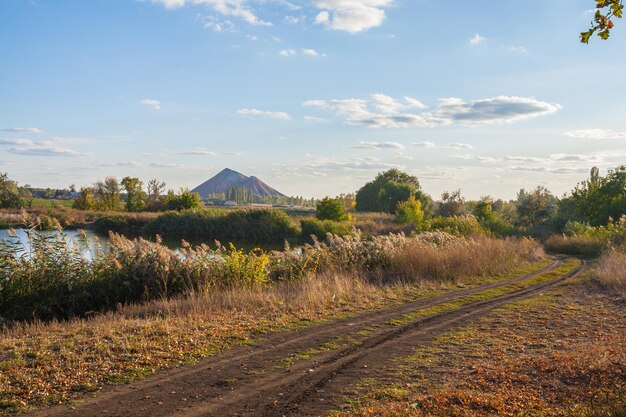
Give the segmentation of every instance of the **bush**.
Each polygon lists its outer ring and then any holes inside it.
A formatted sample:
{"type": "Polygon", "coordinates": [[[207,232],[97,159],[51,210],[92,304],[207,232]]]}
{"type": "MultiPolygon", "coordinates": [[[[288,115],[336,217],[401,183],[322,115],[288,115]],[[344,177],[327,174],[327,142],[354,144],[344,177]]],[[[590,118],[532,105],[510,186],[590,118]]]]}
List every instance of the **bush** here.
{"type": "Polygon", "coordinates": [[[349,216],[345,210],[344,204],[339,200],[326,197],[317,204],[316,211],[316,218],[320,220],[328,220],[340,222],[349,220],[349,216]]]}
{"type": "Polygon", "coordinates": [[[424,220],[425,215],[422,209],[422,205],[420,201],[411,196],[407,201],[401,202],[398,205],[396,211],[396,222],[400,224],[411,224],[415,226],[417,230],[421,230],[423,226],[424,220]]]}
{"type": "Polygon", "coordinates": [[[594,227],[578,222],[568,222],[565,226],[563,235],[554,235],[547,239],[546,246],[549,250],[561,253],[576,255],[593,256],[597,256],[604,250],[613,246],[620,246],[626,243],[626,216],[623,216],[620,220],[608,223],[606,226],[600,226],[594,227]]]}
{"type": "Polygon", "coordinates": [[[598,256],[607,246],[607,241],[596,237],[576,236],[552,235],[546,240],[545,245],[546,249],[552,252],[570,255],[591,257],[598,256]]]}
{"type": "Polygon", "coordinates": [[[439,231],[451,234],[457,236],[470,236],[478,234],[483,234],[484,230],[476,218],[470,214],[466,216],[440,217],[436,217],[430,220],[428,224],[429,229],[435,231],[439,231]]]}
{"type": "Polygon", "coordinates": [[[223,240],[227,239],[236,240],[244,240],[252,242],[276,242],[297,236],[297,230],[290,217],[282,211],[273,209],[239,210],[205,209],[180,212],[180,213],[171,212],[160,215],[144,227],[143,233],[149,236],[159,235],[169,237],[183,237],[191,239],[198,238],[223,240]]]}
{"type": "Polygon", "coordinates": [[[119,217],[101,217],[94,222],[94,229],[97,233],[105,235],[110,232],[121,233],[127,232],[129,228],[129,224],[126,219],[119,217]]]}
{"type": "Polygon", "coordinates": [[[343,236],[351,234],[353,229],[352,226],[346,223],[336,222],[329,220],[323,221],[316,219],[305,219],[301,221],[301,230],[300,237],[302,241],[308,241],[313,235],[319,240],[325,240],[328,233],[339,236],[343,236]]]}

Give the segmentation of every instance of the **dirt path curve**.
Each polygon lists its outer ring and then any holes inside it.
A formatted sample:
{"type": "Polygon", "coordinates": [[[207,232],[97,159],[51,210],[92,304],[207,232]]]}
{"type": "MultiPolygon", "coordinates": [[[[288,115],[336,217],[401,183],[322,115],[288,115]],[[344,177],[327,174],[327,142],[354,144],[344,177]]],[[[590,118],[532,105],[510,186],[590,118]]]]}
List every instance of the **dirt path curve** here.
{"type": "Polygon", "coordinates": [[[369,312],[350,318],[325,323],[294,331],[272,334],[254,345],[235,348],[201,362],[194,366],[165,371],[139,383],[111,388],[73,408],[60,406],[40,411],[34,416],[182,416],[321,416],[345,390],[393,357],[410,354],[417,345],[428,341],[450,328],[461,326],[502,305],[539,294],[584,270],[585,264],[556,279],[485,301],[479,301],[423,318],[394,324],[389,322],[419,310],[435,306],[487,290],[513,284],[539,275],[560,266],[563,262],[556,260],[553,264],[539,271],[501,282],[483,285],[378,311],[369,312]]]}

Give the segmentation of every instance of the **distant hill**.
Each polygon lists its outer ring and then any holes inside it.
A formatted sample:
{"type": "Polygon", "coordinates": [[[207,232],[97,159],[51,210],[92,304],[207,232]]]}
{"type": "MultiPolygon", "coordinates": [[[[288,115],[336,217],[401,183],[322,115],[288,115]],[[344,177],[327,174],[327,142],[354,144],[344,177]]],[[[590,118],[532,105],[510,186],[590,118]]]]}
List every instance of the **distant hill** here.
{"type": "Polygon", "coordinates": [[[202,184],[191,190],[197,193],[204,197],[211,194],[216,194],[225,193],[230,189],[235,188],[248,190],[251,195],[255,195],[263,197],[270,196],[283,196],[285,195],[271,187],[255,176],[246,176],[236,171],[226,168],[202,184]]]}

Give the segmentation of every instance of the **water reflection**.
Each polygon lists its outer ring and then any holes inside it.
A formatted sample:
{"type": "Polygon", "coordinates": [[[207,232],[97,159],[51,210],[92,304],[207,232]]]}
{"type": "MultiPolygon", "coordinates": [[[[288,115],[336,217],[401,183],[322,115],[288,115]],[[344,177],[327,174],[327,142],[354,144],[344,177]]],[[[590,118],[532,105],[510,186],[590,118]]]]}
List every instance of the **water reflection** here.
{"type": "MultiPolygon", "coordinates": [[[[106,253],[109,249],[109,237],[98,234],[90,230],[79,231],[75,230],[67,230],[63,232],[64,238],[68,245],[79,249],[81,255],[90,260],[99,253],[106,253]]],[[[29,231],[17,229],[13,233],[8,230],[0,230],[0,243],[4,242],[11,245],[10,246],[18,256],[29,256],[33,250],[29,236],[29,231]]],[[[239,249],[243,249],[247,252],[252,250],[258,248],[268,251],[273,250],[284,250],[284,243],[264,243],[262,244],[238,241],[232,241],[233,245],[239,249]]],[[[179,252],[182,240],[179,238],[170,238],[163,241],[166,246],[174,251],[179,252]]],[[[204,243],[214,249],[218,247],[214,239],[193,239],[187,241],[193,246],[197,246],[204,243]]],[[[44,232],[36,232],[51,239],[57,238],[61,234],[57,231],[48,231],[44,232]]],[[[226,245],[229,243],[223,240],[222,245],[226,245]]]]}

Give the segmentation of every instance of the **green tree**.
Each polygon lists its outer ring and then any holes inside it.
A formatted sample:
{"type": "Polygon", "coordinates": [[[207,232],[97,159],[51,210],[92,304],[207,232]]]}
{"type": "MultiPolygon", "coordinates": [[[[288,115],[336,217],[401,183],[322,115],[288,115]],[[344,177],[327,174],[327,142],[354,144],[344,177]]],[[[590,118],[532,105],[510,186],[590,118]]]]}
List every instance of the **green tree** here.
{"type": "Polygon", "coordinates": [[[104,211],[118,211],[123,209],[124,205],[121,196],[121,188],[119,183],[115,177],[106,177],[103,181],[99,181],[94,184],[94,193],[97,204],[97,208],[104,211]]]}
{"type": "Polygon", "coordinates": [[[614,26],[613,18],[621,19],[623,15],[624,5],[622,0],[595,0],[596,4],[596,11],[590,29],[580,34],[581,43],[589,43],[590,38],[595,34],[603,40],[608,40],[610,33],[614,26]]]}
{"type": "Polygon", "coordinates": [[[480,199],[479,201],[475,203],[473,210],[473,214],[479,222],[482,228],[494,235],[503,236],[512,233],[513,229],[510,223],[507,222],[499,213],[494,211],[494,204],[493,199],[489,196],[480,199]]]}
{"type": "Polygon", "coordinates": [[[170,190],[164,198],[164,203],[167,209],[181,211],[185,210],[198,208],[202,207],[202,203],[201,196],[197,193],[192,192],[187,189],[181,189],[179,193],[177,194],[170,190]]]}
{"type": "Polygon", "coordinates": [[[580,183],[572,192],[570,197],[573,201],[576,211],[582,220],[589,223],[594,226],[604,225],[608,224],[610,218],[615,219],[619,219],[622,215],[626,214],[626,166],[621,166],[609,171],[605,177],[601,176],[598,168],[594,167],[591,171],[589,180],[580,183]]]}
{"type": "Polygon", "coordinates": [[[77,198],[73,201],[72,207],[79,210],[94,210],[96,207],[96,202],[94,196],[94,189],[90,187],[82,187],[77,198]]]}
{"type": "Polygon", "coordinates": [[[398,184],[406,186],[406,189],[411,191],[408,194],[404,192],[405,200],[411,195],[422,201],[423,209],[427,208],[427,202],[419,184],[419,180],[415,177],[396,169],[392,169],[378,174],[374,180],[365,184],[356,194],[356,210],[360,212],[376,212],[385,211],[389,213],[394,213],[397,205],[400,200],[396,200],[394,206],[390,198],[396,192],[400,192],[397,186],[398,184]],[[389,182],[393,182],[397,185],[388,187],[381,197],[381,191],[389,182]],[[381,201],[385,207],[381,207],[381,201]]]}
{"type": "Polygon", "coordinates": [[[145,208],[147,195],[143,190],[143,182],[136,178],[126,177],[122,179],[121,185],[125,188],[127,194],[126,205],[126,210],[130,212],[137,212],[142,210],[145,208]]]}
{"type": "Polygon", "coordinates": [[[34,200],[34,196],[31,191],[29,186],[25,186],[23,187],[19,187],[18,192],[22,201],[22,206],[32,207],[33,202],[34,200]]]}
{"type": "Polygon", "coordinates": [[[397,207],[399,203],[406,201],[412,196],[414,196],[414,189],[411,185],[404,183],[399,183],[395,181],[389,181],[382,186],[379,192],[378,199],[378,204],[379,210],[388,213],[395,213],[397,207]]]}
{"type": "Polygon", "coordinates": [[[19,188],[17,182],[10,179],[9,178],[7,173],[0,173],[0,208],[18,208],[22,206],[22,200],[19,192],[19,188]]]}
{"type": "Polygon", "coordinates": [[[437,210],[437,214],[443,217],[463,216],[467,214],[467,209],[465,199],[461,195],[461,190],[457,190],[451,193],[447,191],[444,192],[441,197],[441,201],[439,202],[437,210]]]}
{"type": "Polygon", "coordinates": [[[539,186],[532,192],[527,192],[523,189],[518,193],[516,205],[517,206],[519,226],[527,233],[538,236],[543,236],[555,229],[558,206],[558,199],[552,195],[552,193],[543,186],[539,186]]]}
{"type": "Polygon", "coordinates": [[[396,210],[396,222],[400,224],[411,224],[415,226],[417,230],[421,230],[423,227],[425,218],[425,214],[423,210],[421,201],[416,199],[412,194],[406,201],[398,203],[396,210]]]}
{"type": "Polygon", "coordinates": [[[344,205],[342,201],[338,199],[334,199],[326,197],[317,204],[316,211],[316,218],[320,220],[345,221],[349,219],[349,217],[345,209],[344,205]]]}

